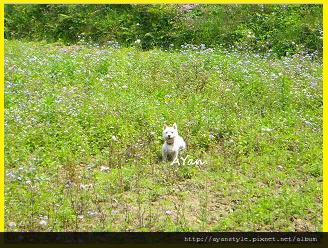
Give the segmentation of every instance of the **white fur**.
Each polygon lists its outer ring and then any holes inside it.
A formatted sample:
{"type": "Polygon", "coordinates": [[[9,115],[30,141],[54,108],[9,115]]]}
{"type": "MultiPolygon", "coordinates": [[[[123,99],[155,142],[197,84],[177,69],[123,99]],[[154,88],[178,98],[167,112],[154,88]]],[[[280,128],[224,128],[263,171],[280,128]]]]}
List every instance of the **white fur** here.
{"type": "Polygon", "coordinates": [[[182,137],[178,135],[177,125],[174,123],[172,127],[166,126],[165,124],[163,133],[164,143],[162,149],[163,162],[164,161],[175,161],[178,157],[179,152],[184,149],[186,149],[186,144],[182,137]]]}

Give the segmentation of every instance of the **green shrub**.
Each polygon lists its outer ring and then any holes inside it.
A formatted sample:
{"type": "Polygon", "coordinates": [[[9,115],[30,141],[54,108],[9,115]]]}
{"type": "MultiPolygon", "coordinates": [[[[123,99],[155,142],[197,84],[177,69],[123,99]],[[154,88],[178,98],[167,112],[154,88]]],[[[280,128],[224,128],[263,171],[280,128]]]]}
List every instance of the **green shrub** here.
{"type": "Polygon", "coordinates": [[[5,39],[20,39],[58,41],[66,43],[90,42],[100,44],[106,44],[113,41],[125,46],[134,45],[136,40],[140,40],[140,45],[144,50],[156,47],[167,49],[180,46],[186,43],[198,45],[204,44],[208,47],[221,46],[259,52],[272,52],[280,56],[302,52],[318,53],[322,56],[322,5],[198,5],[189,10],[184,9],[182,5],[156,4],[158,5],[5,5],[5,39]]]}

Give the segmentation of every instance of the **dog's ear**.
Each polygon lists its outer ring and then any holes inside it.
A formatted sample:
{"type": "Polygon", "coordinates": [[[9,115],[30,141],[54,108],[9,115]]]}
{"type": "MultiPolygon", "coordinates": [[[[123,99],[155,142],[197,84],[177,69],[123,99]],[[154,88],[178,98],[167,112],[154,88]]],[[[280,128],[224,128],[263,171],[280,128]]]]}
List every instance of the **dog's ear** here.
{"type": "Polygon", "coordinates": [[[175,129],[177,129],[177,124],[175,122],[173,125],[174,130],[175,129]]]}
{"type": "Polygon", "coordinates": [[[163,129],[164,130],[168,127],[166,126],[168,125],[164,124],[163,129]]]}

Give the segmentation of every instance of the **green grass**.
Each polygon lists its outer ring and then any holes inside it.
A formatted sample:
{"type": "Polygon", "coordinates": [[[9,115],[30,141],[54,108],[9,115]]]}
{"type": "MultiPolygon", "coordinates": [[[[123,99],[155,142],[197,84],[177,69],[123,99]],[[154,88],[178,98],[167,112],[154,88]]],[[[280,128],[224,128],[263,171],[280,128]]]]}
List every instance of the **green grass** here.
{"type": "Polygon", "coordinates": [[[5,41],[5,222],[7,231],[251,231],[320,231],[322,222],[322,64],[306,55],[297,55],[280,59],[233,51],[189,49],[167,51],[153,50],[144,52],[136,48],[87,47],[77,46],[65,47],[57,44],[27,43],[16,41],[5,41]],[[178,123],[179,132],[186,140],[188,148],[184,155],[208,162],[204,166],[176,165],[160,162],[163,123],[178,123]]]}

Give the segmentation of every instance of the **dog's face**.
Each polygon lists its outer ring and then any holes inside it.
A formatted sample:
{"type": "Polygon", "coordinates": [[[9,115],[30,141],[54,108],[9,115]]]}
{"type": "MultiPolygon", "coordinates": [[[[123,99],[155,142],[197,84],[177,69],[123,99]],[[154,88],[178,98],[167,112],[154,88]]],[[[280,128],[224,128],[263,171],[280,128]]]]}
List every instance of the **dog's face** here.
{"type": "Polygon", "coordinates": [[[174,140],[175,137],[179,135],[178,134],[177,125],[174,123],[172,127],[165,125],[164,124],[163,137],[164,139],[169,142],[174,140]]]}

